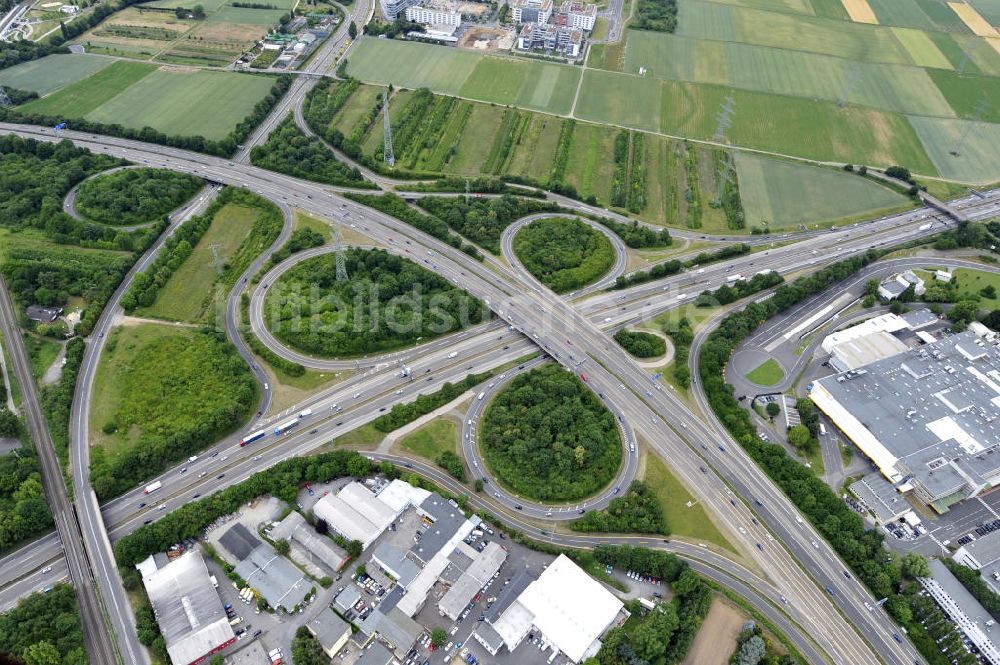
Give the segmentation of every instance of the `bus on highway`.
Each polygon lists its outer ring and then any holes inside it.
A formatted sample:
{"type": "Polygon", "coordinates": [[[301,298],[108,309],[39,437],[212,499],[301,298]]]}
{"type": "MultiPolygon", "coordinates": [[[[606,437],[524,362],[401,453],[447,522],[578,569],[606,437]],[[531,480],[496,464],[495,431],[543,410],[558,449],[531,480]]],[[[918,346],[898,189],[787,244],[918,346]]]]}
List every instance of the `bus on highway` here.
{"type": "Polygon", "coordinates": [[[266,430],[259,430],[243,438],[240,442],[240,446],[243,447],[249,444],[266,436],[266,430]]]}
{"type": "Polygon", "coordinates": [[[146,486],[144,490],[144,494],[149,494],[158,490],[162,487],[162,481],[156,481],[146,486]]]}

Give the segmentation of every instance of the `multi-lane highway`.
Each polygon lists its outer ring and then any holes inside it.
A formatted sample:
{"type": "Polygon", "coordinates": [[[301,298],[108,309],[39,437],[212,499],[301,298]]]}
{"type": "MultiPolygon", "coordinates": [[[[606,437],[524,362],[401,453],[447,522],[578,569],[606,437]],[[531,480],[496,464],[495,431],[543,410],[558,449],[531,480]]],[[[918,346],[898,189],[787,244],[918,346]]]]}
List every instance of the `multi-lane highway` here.
{"type": "MultiPolygon", "coordinates": [[[[672,278],[590,298],[577,309],[552,295],[516,264],[509,268],[491,259],[487,267],[394,219],[337,197],[337,190],[248,166],[245,161],[253,144],[262,140],[292,108],[298,108],[313,79],[300,76],[280,104],[233,161],[132,141],[64,131],[61,136],[98,152],[205,177],[214,182],[246,187],[280,204],[286,213],[291,205],[345,224],[359,223],[374,240],[403,256],[402,238],[412,249],[438,257],[438,271],[490,304],[495,313],[525,335],[495,355],[511,359],[534,343],[575,372],[587,371],[590,385],[665,458],[705,504],[731,522],[751,525],[741,542],[789,602],[789,609],[833,661],[849,663],[878,662],[877,654],[892,662],[913,662],[913,648],[892,641],[893,628],[883,613],[858,614],[856,609],[869,596],[858,583],[841,577],[843,564],[806,524],[799,523],[793,506],[723,433],[692,417],[683,402],[655,387],[643,371],[613,344],[597,324],[620,325],[664,310],[664,289],[676,303],[723,282],[732,271],[772,269],[788,274],[864,249],[930,233],[918,222],[948,223],[934,212],[923,209],[880,220],[861,227],[813,234],[793,248],[775,248],[672,278]],[[862,642],[844,614],[860,629],[868,643],[862,642]],[[832,598],[821,590],[822,585],[835,589],[832,598]]],[[[78,499],[93,506],[81,511],[81,527],[117,634],[135,635],[131,617],[114,568],[101,520],[87,482],[86,407],[90,389],[82,377],[74,407],[74,478],[78,499]]],[[[189,488],[220,486],[209,482],[212,464],[228,465],[224,478],[245,477],[280,458],[291,446],[281,446],[276,453],[210,456],[197,476],[179,474],[178,485],[189,488]]],[[[995,192],[959,201],[974,217],[997,213],[1000,197],[995,192]]],[[[104,521],[114,525],[112,535],[134,527],[152,507],[122,507],[136,516],[113,522],[106,507],[104,521]]],[[[40,128],[3,124],[0,130],[46,140],[56,138],[40,128]]],[[[234,323],[239,290],[235,289],[227,305],[227,331],[239,347],[234,323]]],[[[364,407],[385,408],[411,390],[399,388],[364,407]]],[[[133,638],[125,640],[122,651],[127,663],[144,659],[133,638]]],[[[92,378],[101,343],[93,345],[98,352],[89,352],[80,376],[92,378]]],[[[319,438],[334,432],[315,428],[303,437],[302,447],[316,446],[319,438]]],[[[384,372],[373,371],[351,381],[382,380],[384,372]]],[[[492,331],[463,332],[469,344],[492,331]]],[[[442,377],[428,376],[427,390],[438,384],[442,377]]],[[[332,59],[315,58],[311,66],[332,64],[332,59]]],[[[348,427],[332,419],[323,427],[348,427]]],[[[94,332],[100,341],[108,324],[94,332]]],[[[240,351],[253,362],[244,346],[240,351]]]]}
{"type": "MultiPolygon", "coordinates": [[[[337,199],[323,188],[281,176],[263,177],[251,167],[238,166],[215,177],[249,186],[276,199],[292,199],[305,208],[334,219],[365,219],[370,225],[369,234],[389,245],[388,233],[407,234],[422,245],[448,257],[447,270],[441,272],[463,282],[474,294],[491,300],[494,310],[510,319],[512,323],[568,363],[572,342],[549,334],[555,322],[563,329],[573,326],[573,336],[596,361],[587,367],[593,374],[592,383],[625,405],[621,410],[646,430],[646,440],[659,441],[659,449],[673,460],[688,460],[688,465],[677,464],[688,483],[699,487],[700,499],[715,505],[717,510],[725,515],[728,492],[712,497],[699,471],[700,454],[695,446],[681,438],[680,432],[667,429],[660,417],[667,412],[672,423],[685,422],[703,440],[714,445],[718,437],[680,409],[659,391],[642,397],[648,378],[630,361],[609,348],[607,338],[563,304],[552,308],[552,297],[512,275],[481,274],[484,267],[463,256],[455,256],[446,245],[422,237],[397,221],[337,199]],[[549,313],[549,308],[559,309],[559,318],[549,313]],[[629,389],[611,393],[628,382],[629,389]],[[653,402],[652,416],[646,400],[653,402]]],[[[827,636],[825,647],[834,659],[844,662],[869,662],[875,657],[860,643],[813,579],[778,544],[765,547],[766,556],[756,555],[760,564],[766,564],[768,575],[785,583],[793,602],[806,604],[816,634],[827,636]]],[[[755,476],[753,485],[741,487],[743,517],[749,517],[749,502],[756,486],[757,493],[780,506],[784,518],[794,515],[794,510],[753,465],[743,459],[737,468],[727,468],[726,477],[755,476]]],[[[896,652],[901,663],[911,655],[899,652],[904,648],[889,642],[891,626],[881,625],[866,616],[859,619],[870,639],[881,640],[879,650],[889,654],[896,652]]],[[[206,168],[202,157],[192,163],[179,160],[174,154],[158,158],[190,173],[206,168]]],[[[827,555],[827,573],[833,565],[842,568],[825,545],[814,554],[805,549],[800,556],[807,559],[827,555]]],[[[115,146],[115,154],[143,153],[139,145],[115,146]]],[[[771,261],[781,262],[789,258],[781,250],[771,250],[771,261]]],[[[835,232],[823,236],[836,243],[844,240],[835,232]]],[[[811,571],[824,571],[823,564],[808,566],[811,571]]],[[[765,541],[768,537],[763,530],[753,534],[765,541]]],[[[835,588],[844,586],[843,582],[831,581],[835,588]]],[[[715,477],[719,489],[727,485],[715,477]]],[[[112,150],[111,146],[103,144],[96,148],[112,150]]],[[[80,137],[82,143],[93,142],[85,136],[80,137]]]]}

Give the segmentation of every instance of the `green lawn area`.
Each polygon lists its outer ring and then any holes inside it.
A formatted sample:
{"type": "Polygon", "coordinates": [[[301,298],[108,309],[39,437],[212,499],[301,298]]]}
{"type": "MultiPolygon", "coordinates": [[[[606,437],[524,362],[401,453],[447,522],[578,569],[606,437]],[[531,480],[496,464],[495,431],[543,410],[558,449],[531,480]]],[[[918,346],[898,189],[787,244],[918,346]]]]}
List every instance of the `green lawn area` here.
{"type": "Polygon", "coordinates": [[[69,54],[55,54],[36,60],[22,63],[0,71],[0,85],[36,92],[40,95],[47,95],[63,87],[84,79],[112,64],[113,60],[97,56],[69,54]]]}
{"type": "Polygon", "coordinates": [[[385,434],[375,429],[373,425],[370,423],[354,429],[336,438],[334,443],[338,447],[348,447],[366,449],[371,449],[375,447],[385,438],[385,434]]]}
{"type": "Polygon", "coordinates": [[[593,195],[606,205],[609,201],[611,185],[615,164],[610,157],[613,153],[614,142],[617,130],[588,123],[577,123],[574,130],[566,172],[566,180],[574,186],[583,197],[593,195]]]}
{"type": "Polygon", "coordinates": [[[500,107],[480,104],[474,104],[467,122],[455,155],[445,167],[445,172],[465,174],[479,174],[487,159],[503,115],[504,109],[500,107]]]}
{"type": "Polygon", "coordinates": [[[735,152],[735,161],[747,226],[767,224],[772,230],[783,227],[843,219],[864,213],[875,214],[885,209],[911,205],[908,198],[859,175],[831,169],[809,166],[748,153],[735,152]]]}
{"type": "Polygon", "coordinates": [[[436,460],[441,453],[446,451],[457,452],[457,442],[458,438],[456,422],[452,418],[439,417],[418,428],[400,440],[398,444],[401,449],[431,461],[436,460]]]}
{"type": "Polygon", "coordinates": [[[784,377],[784,372],[779,364],[773,359],[769,359],[763,363],[746,375],[748,380],[758,385],[765,386],[771,386],[781,382],[784,377]]]}
{"type": "Polygon", "coordinates": [[[337,127],[346,136],[350,136],[358,123],[362,121],[381,95],[383,88],[378,86],[372,86],[362,85],[350,96],[332,122],[333,126],[337,127]]]}
{"type": "Polygon", "coordinates": [[[167,134],[183,136],[200,135],[211,140],[223,139],[248,115],[256,103],[268,94],[273,84],[271,77],[202,70],[180,71],[173,69],[159,69],[110,99],[93,111],[86,114],[88,120],[118,124],[138,128],[150,126],[167,134]]]}
{"type": "Polygon", "coordinates": [[[158,318],[173,321],[184,321],[196,323],[211,323],[215,314],[213,304],[225,302],[212,290],[225,262],[229,261],[250,234],[254,221],[261,212],[256,208],[233,203],[223,206],[215,216],[208,230],[189,256],[164,285],[151,306],[135,311],[138,316],[158,318]]]}
{"type": "Polygon", "coordinates": [[[25,104],[19,109],[27,113],[38,113],[52,116],[69,115],[76,117],[86,116],[111,98],[125,90],[156,70],[156,66],[143,63],[124,61],[113,61],[111,65],[102,69],[89,77],[67,86],[53,94],[25,104]]]}
{"type": "MultiPolygon", "coordinates": [[[[991,285],[1000,293],[1000,274],[984,271],[965,268],[959,268],[954,271],[953,276],[958,282],[957,293],[959,298],[970,295],[978,295],[980,290],[991,285]]],[[[992,309],[994,301],[983,299],[981,306],[992,309]]],[[[933,275],[929,278],[933,281],[933,275]]]]}
{"type": "MultiPolygon", "coordinates": [[[[32,376],[39,382],[46,370],[50,367],[57,357],[62,345],[56,341],[33,334],[25,333],[23,338],[25,346],[28,353],[32,371],[32,376]]],[[[10,368],[8,364],[8,371],[10,374],[10,368]]]]}
{"type": "Polygon", "coordinates": [[[643,479],[655,492],[659,499],[667,523],[672,534],[688,538],[700,542],[712,543],[723,549],[735,552],[736,550],[714,524],[702,506],[696,502],[689,507],[688,504],[696,500],[658,456],[648,452],[645,457],[645,468],[643,479]]]}
{"type": "MultiPolygon", "coordinates": [[[[98,386],[91,408],[90,421],[91,439],[95,447],[102,448],[107,458],[114,458],[147,438],[162,438],[198,427],[219,410],[230,408],[238,398],[235,391],[251,390],[247,404],[253,401],[253,380],[243,361],[236,355],[223,359],[218,350],[227,344],[192,329],[158,324],[140,324],[116,328],[109,336],[106,348],[101,357],[95,381],[98,386]],[[113,422],[118,431],[104,433],[104,426],[113,422]],[[234,367],[241,367],[239,380],[233,372],[234,367]]],[[[233,412],[227,423],[230,428],[236,428],[249,412],[233,412]]],[[[149,468],[147,475],[157,471],[149,468]]]]}

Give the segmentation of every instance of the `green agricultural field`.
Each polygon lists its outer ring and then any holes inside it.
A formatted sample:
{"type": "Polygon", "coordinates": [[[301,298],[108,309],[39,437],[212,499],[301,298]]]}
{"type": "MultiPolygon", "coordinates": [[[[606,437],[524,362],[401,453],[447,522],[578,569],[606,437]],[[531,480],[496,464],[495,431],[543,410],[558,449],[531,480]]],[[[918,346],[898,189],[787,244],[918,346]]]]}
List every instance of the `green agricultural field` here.
{"type": "MultiPolygon", "coordinates": [[[[967,55],[980,73],[992,76],[1000,76],[1000,55],[982,38],[966,34],[956,34],[951,37],[967,55]]],[[[959,55],[958,58],[960,62],[965,59],[965,55],[959,55]]]]}
{"type": "Polygon", "coordinates": [[[542,114],[532,114],[530,123],[523,139],[515,148],[507,169],[507,173],[526,176],[543,182],[547,181],[550,175],[562,126],[565,121],[560,118],[542,114]]]}
{"type": "Polygon", "coordinates": [[[909,204],[909,199],[872,181],[855,174],[798,164],[738,151],[735,156],[741,196],[748,226],[760,226],[766,223],[772,230],[800,224],[811,224],[848,218],[863,214],[874,214],[880,211],[909,204]]]}
{"type": "Polygon", "coordinates": [[[967,121],[911,116],[910,122],[926,148],[937,170],[943,177],[971,183],[990,183],[1000,179],[1000,125],[967,121]]]}
{"type": "Polygon", "coordinates": [[[348,64],[348,73],[364,82],[410,88],[426,87],[438,93],[455,95],[492,103],[508,104],[560,114],[569,114],[580,71],[570,66],[527,60],[490,56],[457,49],[405,41],[368,38],[359,42],[348,64]]]}
{"type": "Polygon", "coordinates": [[[333,119],[332,124],[340,129],[345,136],[350,136],[357,124],[361,122],[369,111],[373,108],[383,91],[383,87],[371,86],[360,86],[348,99],[337,116],[333,119]]]}
{"type": "MultiPolygon", "coordinates": [[[[912,29],[933,31],[942,29],[933,19],[924,12],[917,0],[868,0],[868,4],[872,9],[881,25],[893,26],[912,29]]],[[[952,11],[937,0],[929,0],[929,2],[940,5],[947,13],[952,11]]]]}
{"type": "Polygon", "coordinates": [[[713,4],[699,0],[688,0],[680,5],[677,35],[752,44],[838,56],[861,61],[900,64],[912,64],[907,51],[894,36],[890,28],[829,19],[713,4]]]}
{"type": "Polygon", "coordinates": [[[211,311],[211,303],[225,301],[212,293],[222,265],[230,260],[251,232],[254,221],[260,213],[258,209],[248,206],[236,204],[227,204],[216,213],[208,230],[189,256],[160,290],[153,304],[149,307],[136,310],[138,316],[197,323],[212,323],[215,312],[211,311]]]}
{"type": "Polygon", "coordinates": [[[892,28],[893,33],[907,51],[915,64],[922,67],[945,69],[952,69],[952,64],[927,32],[911,28],[896,27],[892,28]]]}
{"type": "Polygon", "coordinates": [[[595,195],[600,201],[609,201],[611,184],[615,165],[611,158],[616,133],[614,129],[586,123],[577,123],[573,136],[567,168],[566,179],[583,196],[595,195]]]}
{"type": "Polygon", "coordinates": [[[948,100],[958,116],[964,118],[976,118],[984,121],[996,123],[1000,122],[1000,78],[981,76],[970,74],[959,75],[954,71],[929,70],[930,77],[948,100]]]}
{"type": "Polygon", "coordinates": [[[200,70],[194,71],[181,71],[171,68],[161,68],[139,81],[86,115],[86,119],[106,123],[115,123],[137,128],[148,126],[168,134],[184,136],[199,135],[211,140],[221,140],[231,132],[235,125],[249,115],[255,104],[268,94],[273,84],[271,77],[200,70]]]}
{"type": "Polygon", "coordinates": [[[521,107],[564,115],[569,113],[580,76],[579,69],[531,60],[516,60],[508,58],[487,57],[480,60],[459,93],[463,97],[501,104],[511,104],[521,107]]]}
{"type": "MultiPolygon", "coordinates": [[[[634,30],[628,37],[625,72],[636,74],[644,67],[647,76],[691,82],[727,85],[749,90],[856,104],[886,110],[947,117],[953,117],[954,113],[945,98],[932,84],[926,72],[918,67],[849,61],[839,57],[740,43],[723,43],[634,30]]],[[[948,67],[948,61],[924,33],[915,32],[926,40],[924,57],[929,60],[936,52],[938,66],[948,67]]]]}
{"type": "Polygon", "coordinates": [[[24,105],[18,109],[26,113],[37,113],[56,117],[67,115],[82,117],[92,112],[108,100],[142,79],[157,69],[155,65],[126,61],[112,61],[111,65],[106,67],[87,78],[76,82],[61,89],[57,92],[24,105]]]}
{"type": "Polygon", "coordinates": [[[656,81],[635,75],[623,74],[588,69],[584,74],[584,78],[577,102],[575,113],[576,117],[600,123],[608,123],[631,128],[655,132],[662,131],[660,117],[662,85],[658,85],[656,81]],[[621,101],[628,100],[628,104],[621,101]]]}
{"type": "MultiPolygon", "coordinates": [[[[146,4],[147,6],[160,9],[175,9],[180,7],[187,8],[194,6],[187,0],[154,0],[146,4]]],[[[207,13],[218,11],[224,5],[229,1],[227,0],[199,0],[198,4],[201,4],[207,13]]]]}
{"type": "Polygon", "coordinates": [[[479,54],[452,48],[386,39],[362,38],[356,45],[348,63],[348,73],[364,82],[387,84],[412,88],[427,87],[439,93],[458,95],[463,85],[483,56],[479,54]]]}
{"type": "Polygon", "coordinates": [[[991,24],[996,25],[1000,24],[1000,2],[997,0],[971,0],[970,2],[981,15],[988,20],[991,24]]]}
{"type": "Polygon", "coordinates": [[[446,172],[461,174],[477,174],[481,172],[485,164],[505,110],[501,107],[479,104],[474,104],[469,117],[466,122],[464,131],[456,153],[449,163],[445,167],[446,172]]]}
{"type": "Polygon", "coordinates": [[[259,9],[236,7],[227,4],[221,7],[218,11],[207,18],[208,22],[235,24],[268,26],[277,24],[283,15],[287,13],[287,9],[259,9]]]}
{"type": "Polygon", "coordinates": [[[40,95],[47,95],[63,87],[81,80],[112,64],[114,60],[93,55],[57,54],[47,56],[38,60],[22,63],[0,71],[0,85],[36,92],[40,95]]]}

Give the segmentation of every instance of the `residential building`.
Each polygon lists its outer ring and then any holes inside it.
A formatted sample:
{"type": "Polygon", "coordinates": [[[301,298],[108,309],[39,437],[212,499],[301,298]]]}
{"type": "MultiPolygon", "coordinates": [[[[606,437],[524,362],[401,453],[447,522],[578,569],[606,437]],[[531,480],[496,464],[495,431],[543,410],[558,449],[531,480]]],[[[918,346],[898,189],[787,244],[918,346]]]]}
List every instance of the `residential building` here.
{"type": "Polygon", "coordinates": [[[189,665],[201,662],[235,642],[236,638],[223,607],[219,594],[209,578],[209,572],[200,552],[190,551],[159,567],[151,557],[138,567],[143,574],[143,582],[172,663],[176,665],[189,665]]]}
{"type": "Polygon", "coordinates": [[[513,0],[510,4],[511,19],[516,23],[523,23],[546,24],[552,15],[553,7],[552,0],[513,0]]]}
{"type": "Polygon", "coordinates": [[[593,30],[596,21],[597,13],[597,8],[595,4],[580,2],[576,0],[565,0],[560,6],[559,11],[556,16],[555,23],[560,26],[575,28],[588,32],[593,30]]]}
{"type": "Polygon", "coordinates": [[[31,320],[42,323],[52,323],[63,313],[63,309],[58,307],[46,307],[35,305],[31,305],[26,308],[26,315],[31,320]]]}
{"type": "Polygon", "coordinates": [[[453,11],[434,9],[418,5],[408,6],[405,12],[406,19],[410,21],[426,25],[443,26],[459,26],[461,23],[461,15],[457,12],[453,11]]]}
{"type": "Polygon", "coordinates": [[[518,34],[517,49],[528,51],[538,49],[559,52],[570,58],[574,58],[580,55],[583,42],[582,30],[575,28],[571,28],[548,25],[525,23],[518,34]]]}
{"type": "Polygon", "coordinates": [[[938,512],[946,512],[951,505],[1000,484],[1000,350],[995,343],[968,331],[945,337],[864,366],[818,380],[811,385],[809,397],[847,437],[851,439],[889,481],[903,492],[911,490],[938,512]]]}
{"type": "Polygon", "coordinates": [[[387,20],[392,21],[403,15],[408,7],[419,4],[420,0],[379,0],[380,9],[387,20]]]}

